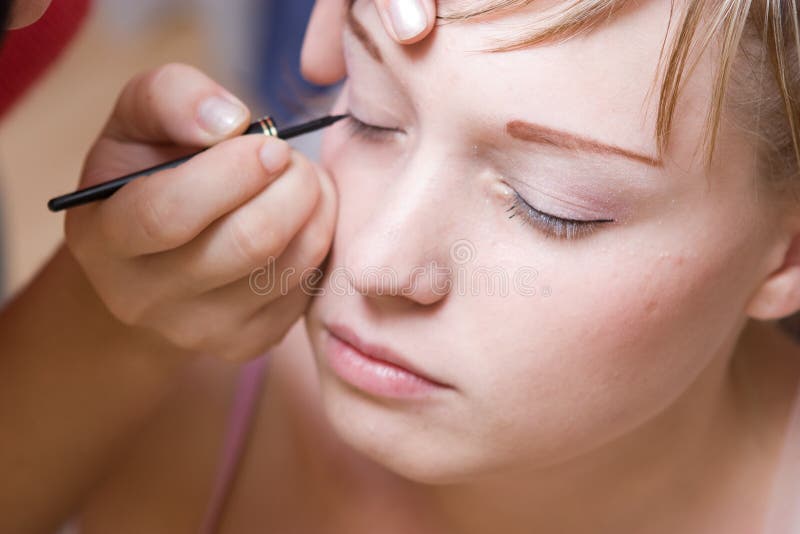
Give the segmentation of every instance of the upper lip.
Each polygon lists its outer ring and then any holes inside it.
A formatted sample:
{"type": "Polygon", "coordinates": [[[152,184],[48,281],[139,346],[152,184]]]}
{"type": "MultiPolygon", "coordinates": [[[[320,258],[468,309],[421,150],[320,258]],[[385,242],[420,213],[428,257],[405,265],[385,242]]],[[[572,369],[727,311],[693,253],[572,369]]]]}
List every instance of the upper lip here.
{"type": "Polygon", "coordinates": [[[453,387],[429,375],[411,363],[405,358],[396,352],[386,347],[373,343],[365,341],[355,333],[353,329],[343,324],[327,324],[326,326],[330,333],[344,342],[352,346],[360,352],[367,356],[378,360],[382,360],[419,376],[438,385],[445,387],[453,387]]]}

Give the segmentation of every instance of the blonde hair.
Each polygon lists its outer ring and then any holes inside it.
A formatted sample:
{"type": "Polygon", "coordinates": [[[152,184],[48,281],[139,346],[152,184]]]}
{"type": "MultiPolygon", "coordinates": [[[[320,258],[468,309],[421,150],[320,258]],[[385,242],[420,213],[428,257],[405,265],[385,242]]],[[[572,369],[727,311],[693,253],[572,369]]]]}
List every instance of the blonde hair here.
{"type": "MultiPolygon", "coordinates": [[[[742,99],[754,105],[750,115],[759,144],[759,152],[764,155],[764,168],[773,180],[797,176],[800,168],[800,120],[798,102],[800,87],[800,66],[798,62],[800,35],[797,0],[687,0],[670,46],[665,41],[661,54],[661,83],[655,132],[660,153],[666,148],[680,92],[698,57],[713,43],[717,65],[706,125],[707,162],[712,159],[734,63],[740,58],[750,62],[751,72],[771,71],[765,76],[741,76],[750,91],[757,91],[753,97],[742,99]]],[[[564,7],[536,22],[536,26],[527,29],[519,36],[488,50],[497,52],[522,48],[553,40],[566,39],[590,29],[626,4],[628,0],[573,0],[564,7]]],[[[536,0],[489,0],[482,2],[468,1],[472,8],[440,13],[440,20],[457,21],[497,14],[532,4],[536,0]]],[[[673,0],[671,19],[676,10],[673,0]]]]}

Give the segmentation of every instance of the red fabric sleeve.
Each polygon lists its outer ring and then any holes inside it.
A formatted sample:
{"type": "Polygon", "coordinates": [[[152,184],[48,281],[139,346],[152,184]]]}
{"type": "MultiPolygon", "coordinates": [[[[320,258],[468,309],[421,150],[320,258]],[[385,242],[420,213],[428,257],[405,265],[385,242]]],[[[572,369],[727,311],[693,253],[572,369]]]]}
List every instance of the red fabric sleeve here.
{"type": "Polygon", "coordinates": [[[90,0],[52,0],[50,7],[38,21],[27,27],[7,32],[0,44],[0,119],[10,108],[54,62],[74,37],[86,18],[90,7],[90,0]]]}

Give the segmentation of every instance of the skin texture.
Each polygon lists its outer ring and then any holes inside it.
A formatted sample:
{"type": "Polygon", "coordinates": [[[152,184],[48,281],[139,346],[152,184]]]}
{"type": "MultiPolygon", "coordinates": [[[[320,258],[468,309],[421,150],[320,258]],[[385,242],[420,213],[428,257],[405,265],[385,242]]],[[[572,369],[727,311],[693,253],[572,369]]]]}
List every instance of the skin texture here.
{"type": "MultiPolygon", "coordinates": [[[[152,329],[181,349],[209,353],[239,361],[259,354],[276,342],[302,312],[309,298],[299,288],[299,275],[288,280],[285,292],[253,292],[248,275],[272,257],[279,269],[305,269],[319,264],[327,252],[335,211],[335,198],[330,181],[300,154],[291,154],[285,141],[254,136],[225,140],[181,167],[138,180],[108,200],[67,212],[65,226],[67,243],[109,310],[124,324],[152,329]],[[292,202],[295,209],[279,216],[276,205],[292,202]]],[[[121,95],[113,120],[88,157],[81,187],[87,187],[106,179],[137,140],[143,166],[167,159],[175,150],[154,146],[159,138],[192,147],[205,144],[210,135],[197,115],[209,98],[239,102],[198,71],[183,65],[168,65],[143,74],[121,95]],[[164,122],[136,120],[146,99],[164,122]],[[181,109],[175,99],[180,96],[191,104],[181,109]]],[[[114,174],[129,172],[132,166],[118,169],[114,174]]]]}
{"type": "MultiPolygon", "coordinates": [[[[713,450],[739,457],[740,452],[702,429],[713,428],[720,436],[749,435],[754,430],[736,415],[742,386],[732,371],[738,336],[751,319],[775,319],[797,310],[797,207],[786,206],[754,180],[755,145],[744,133],[724,126],[713,165],[703,168],[701,144],[708,80],[696,71],[683,94],[670,144],[662,166],[513,139],[503,130],[508,121],[522,119],[654,155],[654,99],[646,99],[669,18],[667,1],[630,6],[602,28],[567,43],[493,55],[473,52],[492,43],[487,39],[537,13],[518,12],[494,20],[495,25],[455,24],[441,27],[421,45],[400,49],[379,31],[381,20],[369,4],[356,2],[355,14],[380,49],[383,65],[350,33],[344,41],[348,83],[335,112],[351,111],[361,121],[393,131],[363,137],[341,125],[326,131],[323,160],[339,191],[340,207],[324,295],[314,300],[306,322],[319,369],[324,409],[333,427],[347,444],[402,476],[432,486],[445,509],[457,510],[457,525],[490,525],[491,509],[506,510],[511,525],[538,524],[525,510],[548,510],[562,499],[590,504],[589,509],[624,514],[602,495],[614,480],[647,485],[652,494],[687,483],[695,502],[710,506],[709,495],[683,477],[708,462],[717,466],[713,450]],[[369,341],[389,346],[427,373],[453,386],[420,403],[389,401],[355,390],[333,374],[326,360],[327,322],[344,322],[369,341]],[[473,294],[466,288],[437,291],[427,277],[414,281],[415,268],[433,263],[446,269],[454,288],[458,269],[497,268],[511,275],[528,266],[537,270],[537,296],[473,294]],[[546,236],[542,229],[507,218],[515,190],[540,211],[573,219],[613,219],[589,235],[570,241],[546,236]],[[475,255],[464,265],[451,248],[466,239],[475,255]],[[331,272],[348,271],[348,292],[333,287],[331,272]],[[364,274],[375,269],[392,269],[397,285],[364,274]],[[652,465],[647,477],[637,470],[652,465]]],[[[598,518],[589,513],[568,522],[580,533],[598,518]]]]}
{"type": "MultiPolygon", "coordinates": [[[[688,111],[704,102],[703,79],[691,80],[665,165],[660,170],[625,160],[598,159],[502,137],[508,121],[523,119],[652,154],[652,130],[642,116],[643,72],[652,72],[666,6],[648,5],[628,12],[606,29],[561,47],[522,51],[500,59],[473,53],[481,26],[437,28],[431,41],[406,49],[394,46],[369,4],[358,3],[357,15],[398,78],[377,70],[356,42],[346,45],[349,74],[353,112],[369,122],[403,131],[365,143],[338,125],[327,134],[324,160],[340,198],[330,269],[389,265],[404,278],[429,260],[454,265],[453,242],[468,239],[476,254],[465,266],[535,267],[537,289],[550,288],[550,294],[494,296],[442,293],[423,281],[405,296],[357,279],[352,295],[326,294],[315,301],[308,320],[319,375],[325,419],[316,419],[312,375],[298,374],[308,353],[283,349],[277,363],[223,531],[240,533],[267,520],[283,532],[318,532],[372,518],[342,532],[374,532],[378,519],[400,532],[425,532],[414,524],[423,509],[440,524],[429,532],[559,532],[578,533],[757,532],[786,410],[797,380],[796,353],[763,322],[797,310],[797,217],[766,194],[753,194],[751,141],[726,130],[715,166],[706,173],[695,156],[701,113],[688,111]],[[349,322],[368,339],[389,345],[456,389],[419,405],[383,402],[344,387],[324,366],[321,323],[335,318],[349,322]],[[615,223],[567,244],[507,217],[511,186],[542,210],[573,217],[613,218],[615,223]]],[[[15,413],[1,412],[0,428],[14,428],[14,436],[0,436],[5,484],[1,532],[45,531],[92,496],[108,522],[85,532],[191,532],[202,512],[213,475],[233,374],[224,366],[186,373],[185,355],[153,329],[123,322],[107,311],[115,291],[140,275],[127,248],[156,247],[186,234],[134,233],[141,220],[130,223],[86,212],[75,216],[74,238],[82,265],[64,248],[32,286],[2,315],[0,338],[10,341],[0,363],[0,405],[20,407],[15,413]],[[32,332],[29,318],[46,306],[44,321],[52,331],[73,333],[66,352],[57,348],[63,339],[32,332]],[[96,222],[112,239],[81,240],[96,222]],[[169,528],[167,513],[184,513],[181,528],[169,528]],[[115,501],[96,487],[100,479],[119,492],[115,501]],[[128,275],[111,282],[100,277],[126,267],[128,275]],[[187,387],[176,392],[175,366],[187,387]]],[[[147,157],[163,157],[159,143],[208,144],[214,142],[189,119],[186,130],[169,130],[171,113],[193,118],[200,95],[224,94],[222,88],[183,66],[172,66],[133,82],[111,121],[84,179],[90,183],[147,157]]],[[[209,150],[206,170],[219,158],[242,160],[241,174],[274,183],[281,179],[251,161],[253,148],[231,141],[209,150]]],[[[168,196],[167,181],[152,180],[127,201],[152,197],[126,213],[150,215],[155,190],[168,196]]],[[[160,291],[148,304],[155,310],[181,301],[160,291]]],[[[188,285],[202,294],[203,275],[188,285]]]]}
{"type": "Polygon", "coordinates": [[[244,128],[249,117],[243,111],[240,124],[227,134],[213,133],[198,112],[209,98],[226,99],[234,105],[239,101],[202,73],[185,65],[167,65],[139,75],[124,90],[108,123],[86,160],[81,185],[85,186],[189,151],[194,147],[218,144],[185,166],[140,180],[108,201],[70,211],[65,218],[66,242],[40,275],[1,312],[0,335],[8,347],[0,361],[4,405],[19,409],[2,413],[2,427],[17,437],[3,436],[0,457],[15,489],[0,493],[2,508],[15,511],[4,515],[0,530],[30,532],[54,528],[108,469],[108,463],[169,391],[177,370],[208,350],[220,358],[237,359],[257,355],[280,339],[304,310],[308,297],[292,282],[287,293],[250,291],[248,273],[270,257],[302,269],[318,264],[327,252],[335,211],[335,197],[327,176],[280,140],[249,137],[220,142],[244,128]],[[54,332],[70,333],[66,340],[57,335],[48,340],[37,334],[36,308],[55,314],[45,320],[54,332]],[[295,196],[296,210],[276,220],[270,204],[287,202],[286,196],[295,196]],[[230,335],[233,328],[235,343],[224,343],[221,338],[230,335]],[[20,506],[24,502],[42,503],[39,509],[20,506]],[[43,483],[57,473],[59,482],[43,483]]]}
{"type": "MultiPolygon", "coordinates": [[[[233,139],[248,123],[248,112],[234,96],[196,69],[182,65],[166,65],[134,77],[123,91],[109,121],[88,156],[81,181],[82,187],[213,144],[220,144],[179,169],[139,180],[104,203],[71,210],[66,219],[66,242],[22,291],[0,310],[0,406],[0,467],[5,483],[0,490],[0,532],[51,532],[86,501],[90,491],[112,471],[115,462],[178,384],[180,375],[202,354],[210,351],[215,358],[242,359],[255,356],[280,340],[304,310],[308,297],[297,290],[298,278],[289,294],[252,294],[247,274],[273,256],[282,268],[293,266],[298,272],[320,263],[329,248],[336,208],[335,191],[327,175],[279,140],[233,139]],[[224,99],[242,111],[225,132],[211,131],[199,112],[208,97],[224,99]],[[275,206],[289,203],[296,209],[277,216],[275,206]],[[59,335],[42,336],[43,325],[59,335]]],[[[46,6],[46,2],[27,1],[15,4],[13,27],[34,21],[46,6]]],[[[336,60],[339,30],[326,34],[330,48],[324,58],[336,60]]],[[[344,2],[327,1],[327,7],[343,11],[344,2]]],[[[315,67],[306,65],[305,71],[314,76],[315,67]]]]}
{"type": "Polygon", "coordinates": [[[52,0],[17,0],[12,3],[9,25],[9,29],[15,29],[24,27],[37,21],[44,13],[50,4],[52,0]]]}
{"type": "MultiPolygon", "coordinates": [[[[796,310],[798,222],[794,207],[757,186],[749,172],[753,151],[750,139],[731,129],[722,131],[716,163],[707,171],[696,148],[708,80],[697,76],[688,83],[668,153],[657,166],[592,150],[585,154],[559,147],[506,137],[508,122],[521,120],[549,127],[550,142],[556,129],[650,156],[655,144],[644,98],[666,24],[667,3],[639,3],[591,34],[568,43],[497,56],[473,52],[497,28],[476,24],[439,26],[428,41],[409,48],[393,45],[371,5],[359,2],[354,13],[381,52],[381,68],[349,33],[344,47],[350,79],[337,111],[347,106],[363,120],[400,131],[366,139],[339,123],[326,132],[324,159],[341,199],[325,288],[338,267],[351,269],[353,292],[326,293],[314,300],[306,319],[311,345],[297,328],[275,349],[254,429],[219,531],[224,534],[260,529],[290,533],[439,533],[691,534],[752,534],[761,530],[787,416],[800,376],[800,350],[768,321],[796,310]],[[323,323],[345,322],[370,341],[387,345],[454,388],[415,403],[377,398],[344,384],[326,367],[323,323]],[[391,267],[401,283],[431,259],[442,266],[503,267],[508,273],[527,265],[537,269],[536,295],[441,292],[423,278],[409,293],[358,275],[369,267],[391,267]],[[564,242],[507,216],[511,186],[540,209],[575,218],[610,218],[615,220],[578,239],[564,242]]],[[[206,510],[236,374],[215,359],[191,368],[91,497],[80,520],[86,532],[193,532],[206,510]]]]}

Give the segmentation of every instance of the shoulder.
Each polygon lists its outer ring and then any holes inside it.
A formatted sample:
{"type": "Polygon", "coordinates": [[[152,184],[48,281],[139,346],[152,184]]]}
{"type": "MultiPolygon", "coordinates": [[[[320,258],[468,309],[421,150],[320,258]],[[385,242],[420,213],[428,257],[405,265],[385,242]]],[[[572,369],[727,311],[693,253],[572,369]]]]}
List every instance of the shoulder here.
{"type": "MultiPolygon", "coordinates": [[[[181,377],[173,392],[143,428],[131,436],[127,454],[115,463],[106,481],[93,495],[80,514],[81,533],[119,532],[122,524],[131,532],[166,533],[193,531],[202,519],[211,497],[241,366],[210,358],[196,361],[181,377]]],[[[269,363],[251,423],[252,429],[242,456],[233,490],[227,501],[225,517],[236,525],[269,517],[278,525],[285,519],[293,527],[302,516],[319,524],[307,511],[328,509],[341,489],[353,482],[353,454],[341,444],[327,425],[321,406],[316,368],[303,323],[300,319],[280,344],[269,351],[269,363]],[[310,502],[315,495],[326,502],[310,502]]]]}
{"type": "Polygon", "coordinates": [[[110,469],[104,483],[94,491],[79,513],[82,534],[106,532],[131,532],[166,533],[191,531],[187,527],[198,523],[211,494],[239,368],[223,361],[208,358],[195,360],[181,375],[173,390],[147,422],[128,436],[124,457],[109,459],[110,469]]]}

